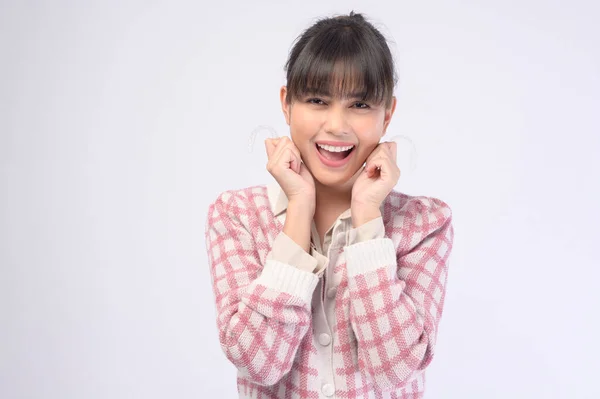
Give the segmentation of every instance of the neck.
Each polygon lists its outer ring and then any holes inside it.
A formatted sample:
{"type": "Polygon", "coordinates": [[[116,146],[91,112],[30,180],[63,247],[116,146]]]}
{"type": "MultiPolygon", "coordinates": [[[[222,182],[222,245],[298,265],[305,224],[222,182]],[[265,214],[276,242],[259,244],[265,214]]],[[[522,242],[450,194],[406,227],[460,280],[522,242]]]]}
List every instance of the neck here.
{"type": "Polygon", "coordinates": [[[316,212],[326,212],[333,209],[333,210],[343,208],[341,212],[351,207],[352,191],[355,182],[364,168],[359,168],[351,178],[344,183],[338,186],[325,186],[316,179],[314,179],[315,183],[316,203],[316,212]]]}
{"type": "Polygon", "coordinates": [[[352,185],[344,185],[341,187],[336,187],[326,186],[315,180],[316,200],[316,210],[326,211],[333,209],[342,208],[346,209],[350,207],[352,192],[352,185]]]}

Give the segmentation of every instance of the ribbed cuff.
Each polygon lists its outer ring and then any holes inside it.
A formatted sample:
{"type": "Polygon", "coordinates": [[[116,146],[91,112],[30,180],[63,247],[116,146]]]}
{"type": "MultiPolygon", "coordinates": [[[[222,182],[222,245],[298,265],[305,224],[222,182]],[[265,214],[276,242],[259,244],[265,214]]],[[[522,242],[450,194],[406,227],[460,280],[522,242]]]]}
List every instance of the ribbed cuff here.
{"type": "Polygon", "coordinates": [[[302,270],[294,266],[274,260],[267,260],[261,274],[256,280],[256,282],[276,291],[285,292],[289,294],[300,298],[307,303],[311,303],[314,290],[319,280],[317,276],[313,273],[302,270]]]}
{"type": "Polygon", "coordinates": [[[390,271],[392,267],[396,268],[397,262],[395,248],[393,242],[390,238],[379,238],[357,243],[352,245],[346,246],[344,248],[346,259],[347,273],[349,277],[370,272],[383,267],[387,267],[390,271]]]}

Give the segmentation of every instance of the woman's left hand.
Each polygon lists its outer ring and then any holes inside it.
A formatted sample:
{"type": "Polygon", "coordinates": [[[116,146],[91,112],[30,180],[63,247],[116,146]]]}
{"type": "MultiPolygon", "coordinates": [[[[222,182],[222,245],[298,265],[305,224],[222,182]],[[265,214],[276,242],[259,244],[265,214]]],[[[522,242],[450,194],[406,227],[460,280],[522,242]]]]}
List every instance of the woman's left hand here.
{"type": "Polygon", "coordinates": [[[396,185],[400,176],[400,170],[397,164],[397,147],[396,142],[380,142],[366,160],[366,164],[353,185],[352,192],[351,208],[353,223],[356,227],[376,217],[381,216],[380,209],[381,204],[396,185]]]}

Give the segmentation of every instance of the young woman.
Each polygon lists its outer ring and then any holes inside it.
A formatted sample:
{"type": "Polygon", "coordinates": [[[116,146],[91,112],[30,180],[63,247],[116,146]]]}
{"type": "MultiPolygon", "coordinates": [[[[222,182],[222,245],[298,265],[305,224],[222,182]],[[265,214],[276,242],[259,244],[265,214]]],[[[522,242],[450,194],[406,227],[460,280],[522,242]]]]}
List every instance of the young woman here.
{"type": "Polygon", "coordinates": [[[218,316],[217,323],[221,348],[238,370],[237,384],[240,398],[423,398],[426,367],[431,363],[444,302],[449,257],[453,243],[452,210],[441,199],[403,194],[393,190],[399,179],[395,142],[381,142],[397,105],[393,92],[396,81],[392,56],[384,37],[360,13],[322,19],[299,36],[286,63],[287,85],[280,89],[281,106],[292,138],[266,139],[267,168],[277,183],[225,191],[210,205],[206,227],[206,242],[218,316]]]}

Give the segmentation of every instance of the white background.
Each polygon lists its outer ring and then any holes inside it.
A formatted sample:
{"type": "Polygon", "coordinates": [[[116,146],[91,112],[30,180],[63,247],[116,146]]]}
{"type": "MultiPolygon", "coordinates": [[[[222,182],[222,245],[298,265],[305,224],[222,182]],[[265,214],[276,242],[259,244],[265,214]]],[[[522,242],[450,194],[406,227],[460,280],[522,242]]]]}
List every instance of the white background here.
{"type": "Polygon", "coordinates": [[[598,314],[600,195],[600,5],[594,1],[385,1],[209,2],[154,1],[2,1],[0,7],[0,398],[236,398],[235,370],[220,350],[203,231],[209,203],[222,191],[270,182],[263,142],[268,135],[260,132],[252,153],[247,150],[250,132],[259,125],[270,125],[281,135],[289,135],[277,96],[284,79],[283,66],[294,38],[320,17],[355,10],[363,13],[389,38],[399,66],[398,106],[388,134],[406,134],[417,147],[416,170],[407,169],[407,155],[400,158],[403,174],[395,190],[441,198],[453,208],[455,236],[446,301],[435,358],[428,372],[426,398],[599,398],[598,314]]]}

